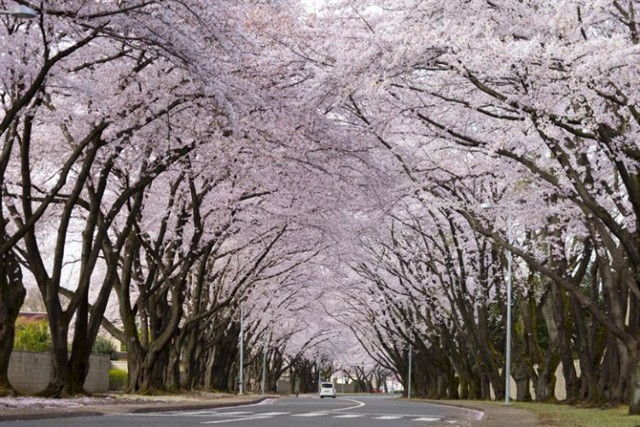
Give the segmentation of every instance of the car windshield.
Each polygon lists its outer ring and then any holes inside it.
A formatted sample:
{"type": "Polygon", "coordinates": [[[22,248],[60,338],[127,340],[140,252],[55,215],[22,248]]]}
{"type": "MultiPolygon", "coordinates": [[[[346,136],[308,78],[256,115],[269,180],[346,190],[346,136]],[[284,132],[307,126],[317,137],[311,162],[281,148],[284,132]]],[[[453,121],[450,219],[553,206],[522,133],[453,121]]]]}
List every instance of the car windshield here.
{"type": "Polygon", "coordinates": [[[333,384],[331,383],[322,383],[322,387],[325,388],[333,388],[333,384]]]}

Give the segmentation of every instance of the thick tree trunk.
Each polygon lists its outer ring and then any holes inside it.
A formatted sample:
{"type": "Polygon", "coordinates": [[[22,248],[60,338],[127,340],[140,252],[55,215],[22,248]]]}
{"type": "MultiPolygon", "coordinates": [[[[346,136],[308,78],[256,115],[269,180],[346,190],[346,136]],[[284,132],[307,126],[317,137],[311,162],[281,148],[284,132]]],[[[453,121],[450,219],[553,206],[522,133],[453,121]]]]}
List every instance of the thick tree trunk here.
{"type": "Polygon", "coordinates": [[[70,372],[69,379],[66,386],[66,394],[69,395],[89,394],[84,388],[84,384],[89,371],[89,360],[91,353],[90,347],[86,347],[80,351],[73,351],[70,362],[70,372]]]}
{"type": "Polygon", "coordinates": [[[197,388],[198,385],[199,373],[201,373],[200,368],[201,364],[199,363],[200,355],[200,351],[196,348],[197,336],[199,336],[199,329],[196,328],[189,333],[184,341],[183,348],[185,350],[179,349],[182,354],[184,366],[184,374],[182,380],[182,387],[191,390],[197,388]]]}
{"type": "Polygon", "coordinates": [[[470,389],[469,382],[466,377],[462,376],[459,377],[460,382],[459,387],[460,390],[459,394],[459,398],[463,400],[467,400],[470,399],[470,389]]]}
{"type": "Polygon", "coordinates": [[[180,340],[176,340],[174,345],[170,347],[168,357],[166,369],[166,378],[165,385],[167,390],[174,391],[178,391],[184,387],[185,381],[180,370],[181,359],[180,358],[181,349],[180,340]]]}
{"type": "Polygon", "coordinates": [[[158,363],[160,356],[160,351],[145,351],[138,346],[138,349],[132,353],[130,349],[128,362],[129,370],[129,383],[127,391],[133,393],[144,394],[142,395],[152,394],[155,390],[164,390],[164,382],[157,382],[157,369],[164,370],[165,364],[158,363]]]}
{"type": "Polygon", "coordinates": [[[207,390],[214,390],[214,370],[216,359],[216,353],[213,347],[209,352],[207,357],[206,364],[205,375],[204,388],[207,390]]]}
{"type": "MultiPolygon", "coordinates": [[[[151,385],[153,389],[158,390],[167,390],[169,386],[169,380],[166,376],[168,370],[168,366],[170,362],[169,346],[159,350],[156,359],[150,361],[152,368],[151,373],[152,371],[151,385]]],[[[149,355],[146,357],[149,358],[149,355]]]]}
{"type": "Polygon", "coordinates": [[[129,353],[129,379],[128,392],[136,393],[144,395],[152,394],[156,390],[163,389],[163,385],[154,384],[154,372],[159,356],[159,352],[146,352],[139,348],[133,354],[129,353]]]}
{"type": "MultiPolygon", "coordinates": [[[[481,381],[480,376],[481,375],[477,374],[470,377],[469,386],[469,394],[468,398],[471,399],[481,399],[481,381]]],[[[504,397],[504,391],[503,393],[502,397],[503,395],[504,397]]]]}
{"type": "Polygon", "coordinates": [[[528,367],[524,363],[516,362],[514,368],[513,373],[513,377],[515,381],[516,385],[516,401],[523,401],[527,402],[532,400],[530,390],[530,379],[528,367]]]}
{"type": "Polygon", "coordinates": [[[557,337],[558,354],[562,363],[562,370],[565,382],[566,400],[570,403],[575,403],[578,397],[579,389],[579,384],[573,360],[570,336],[574,325],[570,319],[568,296],[566,290],[556,283],[552,281],[551,286],[551,293],[553,297],[554,307],[555,311],[554,316],[558,326],[556,331],[557,337]]]}
{"type": "Polygon", "coordinates": [[[125,336],[127,343],[128,384],[125,391],[128,393],[138,393],[140,390],[140,380],[142,376],[141,370],[144,359],[144,350],[136,340],[127,333],[127,328],[125,328],[125,336]]]}
{"type": "MultiPolygon", "coordinates": [[[[491,400],[491,388],[492,384],[490,376],[484,371],[481,371],[480,376],[480,399],[485,400],[491,400]]],[[[497,386],[499,387],[494,388],[494,392],[497,399],[503,399],[505,395],[504,380],[497,386]]]]}
{"type": "Polygon", "coordinates": [[[556,384],[555,370],[558,364],[557,357],[552,355],[551,351],[547,351],[545,354],[545,359],[538,371],[533,385],[536,397],[536,401],[541,402],[551,401],[555,400],[555,382],[556,384]]]}
{"type": "MultiPolygon", "coordinates": [[[[37,396],[55,398],[66,397],[70,396],[69,389],[71,367],[69,361],[68,335],[69,327],[69,317],[68,313],[64,313],[60,304],[59,295],[43,297],[47,310],[52,347],[51,355],[52,365],[52,373],[47,387],[43,390],[37,393],[37,396]]],[[[51,289],[56,287],[48,284],[43,285],[39,283],[43,296],[53,291],[51,289]]]]}
{"type": "Polygon", "coordinates": [[[578,341],[577,347],[580,366],[580,382],[579,397],[580,401],[584,401],[596,404],[602,402],[603,398],[598,386],[597,358],[594,354],[601,354],[597,347],[598,345],[595,338],[590,339],[592,335],[596,335],[596,328],[601,328],[601,326],[595,322],[590,326],[593,330],[593,334],[590,334],[586,322],[585,316],[581,314],[579,303],[575,298],[570,297],[574,312],[577,313],[575,319],[578,341]]]}
{"type": "Polygon", "coordinates": [[[538,376],[534,388],[536,392],[536,401],[540,402],[544,402],[552,400],[555,400],[555,396],[554,392],[555,388],[555,375],[551,375],[546,372],[538,376]]]}
{"type": "Polygon", "coordinates": [[[87,394],[84,388],[84,384],[89,368],[89,359],[91,352],[91,347],[86,340],[88,329],[88,297],[86,294],[79,306],[76,317],[74,336],[69,364],[69,376],[66,382],[65,389],[65,393],[69,395],[87,394]]]}
{"type": "Polygon", "coordinates": [[[0,396],[12,395],[16,394],[16,391],[9,381],[8,374],[8,370],[10,358],[13,349],[15,333],[15,322],[18,316],[26,295],[26,290],[23,285],[21,270],[16,258],[12,252],[7,252],[0,257],[0,396]]]}
{"type": "Polygon", "coordinates": [[[628,382],[631,376],[636,363],[635,358],[634,351],[629,351],[626,345],[616,338],[615,343],[618,349],[619,371],[613,376],[616,380],[610,390],[611,394],[609,401],[613,403],[621,403],[626,401],[628,396],[629,386],[628,382]]]}
{"type": "Polygon", "coordinates": [[[235,383],[235,378],[231,378],[231,374],[234,363],[238,353],[236,345],[231,345],[230,348],[225,349],[226,346],[224,342],[221,345],[216,347],[216,355],[214,359],[214,364],[212,368],[212,388],[216,390],[229,392],[234,388],[229,385],[235,383]]]}
{"type": "Polygon", "coordinates": [[[0,396],[15,395],[16,391],[10,382],[8,376],[9,363],[13,348],[15,332],[15,318],[11,321],[11,314],[4,305],[4,301],[0,301],[3,306],[0,309],[0,396]]]}
{"type": "Polygon", "coordinates": [[[65,386],[69,378],[69,371],[67,339],[68,325],[57,315],[52,315],[52,310],[49,309],[50,330],[52,339],[52,376],[48,385],[44,390],[38,393],[39,396],[46,397],[67,397],[65,386]]]}
{"type": "Polygon", "coordinates": [[[637,343],[631,353],[633,361],[633,365],[629,385],[629,415],[640,415],[640,343],[637,343]]]}
{"type": "MultiPolygon", "coordinates": [[[[460,381],[453,371],[450,375],[448,382],[449,382],[449,389],[447,399],[452,400],[456,400],[461,398],[459,393],[460,387],[460,381]]],[[[385,383],[385,392],[387,392],[386,387],[385,383]]]]}

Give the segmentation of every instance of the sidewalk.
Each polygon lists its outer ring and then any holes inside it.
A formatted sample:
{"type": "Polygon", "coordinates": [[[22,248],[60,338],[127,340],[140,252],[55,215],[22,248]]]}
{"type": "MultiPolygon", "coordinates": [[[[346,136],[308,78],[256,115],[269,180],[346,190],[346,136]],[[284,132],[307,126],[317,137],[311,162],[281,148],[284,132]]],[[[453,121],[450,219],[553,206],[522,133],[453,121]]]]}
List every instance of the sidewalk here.
{"type": "Polygon", "coordinates": [[[30,406],[7,407],[0,403],[0,422],[7,421],[43,419],[123,414],[128,413],[137,413],[184,410],[196,410],[238,406],[258,403],[269,398],[274,398],[278,396],[257,396],[248,395],[242,396],[200,393],[196,395],[139,396],[135,395],[98,397],[92,398],[67,399],[55,401],[49,399],[45,400],[30,399],[30,406]]]}

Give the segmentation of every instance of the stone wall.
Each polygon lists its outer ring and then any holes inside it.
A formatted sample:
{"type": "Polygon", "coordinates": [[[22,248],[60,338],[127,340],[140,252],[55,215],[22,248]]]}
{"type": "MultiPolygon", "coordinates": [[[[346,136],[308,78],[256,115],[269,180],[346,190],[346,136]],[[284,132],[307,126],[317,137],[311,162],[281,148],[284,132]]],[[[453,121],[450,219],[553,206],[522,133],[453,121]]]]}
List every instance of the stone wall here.
{"type": "MultiPolygon", "coordinates": [[[[14,351],[10,359],[8,376],[11,383],[17,390],[29,394],[36,393],[43,390],[47,386],[52,373],[52,366],[51,355],[48,353],[39,353],[14,351]]],[[[87,392],[97,393],[108,392],[109,386],[109,377],[110,361],[108,356],[100,355],[91,355],[89,371],[85,383],[85,388],[87,392]]]]}

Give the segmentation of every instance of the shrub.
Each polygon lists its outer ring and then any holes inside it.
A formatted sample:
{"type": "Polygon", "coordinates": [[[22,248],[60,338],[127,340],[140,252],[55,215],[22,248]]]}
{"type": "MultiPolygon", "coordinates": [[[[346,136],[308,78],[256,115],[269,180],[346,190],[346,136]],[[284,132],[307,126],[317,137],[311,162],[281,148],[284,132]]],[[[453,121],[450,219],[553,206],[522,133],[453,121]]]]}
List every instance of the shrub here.
{"type": "Polygon", "coordinates": [[[127,384],[128,380],[128,372],[120,369],[111,369],[109,372],[109,390],[124,390],[127,384]]]}
{"type": "Polygon", "coordinates": [[[45,321],[30,321],[23,319],[18,319],[16,322],[16,332],[14,342],[14,351],[48,352],[51,351],[52,347],[51,337],[49,332],[48,323],[45,321]]]}
{"type": "Polygon", "coordinates": [[[93,346],[92,351],[94,353],[106,355],[110,356],[110,360],[117,360],[117,350],[115,344],[106,337],[98,336],[93,346]]]}

